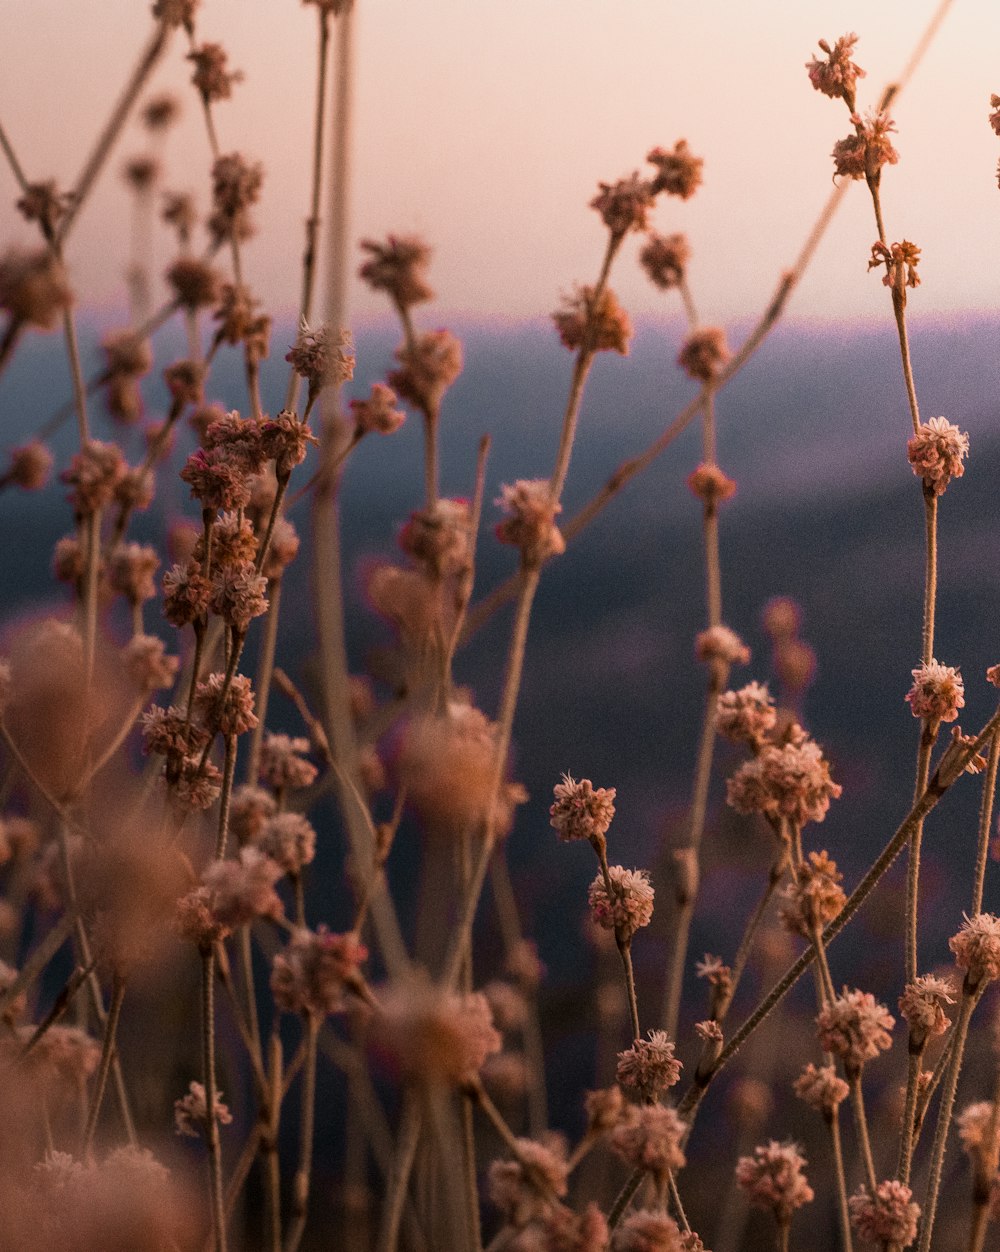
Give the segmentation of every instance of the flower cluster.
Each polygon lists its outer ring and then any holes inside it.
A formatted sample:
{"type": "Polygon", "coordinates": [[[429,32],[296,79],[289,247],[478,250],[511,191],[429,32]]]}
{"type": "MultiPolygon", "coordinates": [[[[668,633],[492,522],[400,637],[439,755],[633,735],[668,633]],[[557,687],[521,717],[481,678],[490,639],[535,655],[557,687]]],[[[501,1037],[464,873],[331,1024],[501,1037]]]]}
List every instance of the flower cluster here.
{"type": "Polygon", "coordinates": [[[629,870],[617,865],[609,866],[607,884],[602,872],[597,874],[588,891],[588,898],[595,923],[604,929],[613,930],[620,943],[628,944],[637,930],[649,924],[653,913],[654,892],[646,870],[629,870]]]}
{"type": "Polygon", "coordinates": [[[959,710],[964,707],[964,684],[958,669],[940,664],[933,658],[929,664],[920,666],[911,671],[914,682],[905,699],[910,705],[913,716],[935,725],[941,722],[952,722],[957,719],[959,710]]]}
{"type": "Polygon", "coordinates": [[[900,1181],[890,1180],[878,1184],[873,1197],[864,1185],[849,1200],[851,1224],[860,1236],[867,1241],[881,1246],[894,1245],[906,1248],[916,1239],[920,1212],[920,1206],[912,1201],[912,1190],[900,1181]]]}
{"type": "Polygon", "coordinates": [[[632,331],[630,319],[610,288],[604,287],[598,296],[591,286],[582,286],[571,296],[564,298],[563,307],[552,314],[552,318],[562,343],[568,350],[585,352],[614,351],[624,356],[628,354],[632,331]]]}
{"type": "Polygon", "coordinates": [[[595,788],[589,779],[575,780],[568,774],[564,774],[561,782],[553,788],[554,803],[550,807],[550,824],[557,832],[559,838],[567,842],[579,839],[601,842],[606,834],[615,813],[614,801],[616,794],[616,788],[595,788]]]}
{"type": "Polygon", "coordinates": [[[827,813],[831,799],[839,797],[842,789],[830,777],[830,767],[819,746],[795,726],[788,742],[780,745],[768,744],[756,757],[740,766],[727,781],[727,801],[736,811],[744,814],[759,813],[774,819],[786,818],[796,826],[822,821],[827,813]]]}
{"type": "Polygon", "coordinates": [[[355,933],[335,934],[322,926],[315,932],[301,928],[293,932],[288,948],[274,957],[270,986],[276,1005],[287,1012],[312,1015],[319,1018],[345,1009],[345,992],[358,985],[360,965],[367,959],[368,952],[355,933]]]}
{"type": "Polygon", "coordinates": [[[637,1039],[630,1048],[618,1054],[616,1076],[620,1088],[635,1099],[651,1103],[657,1100],[664,1091],[679,1081],[682,1064],[674,1056],[674,1044],[662,1030],[650,1030],[648,1039],[637,1039]]]}
{"type": "Polygon", "coordinates": [[[964,473],[964,459],[969,451],[969,436],[960,431],[959,427],[943,417],[935,417],[920,425],[915,436],[907,442],[908,459],[914,472],[936,496],[942,495],[952,479],[962,477],[964,473]]]}
{"type": "Polygon", "coordinates": [[[819,1040],[824,1050],[840,1057],[849,1073],[859,1071],[865,1063],[892,1046],[891,1032],[896,1021],[884,1006],[876,1002],[872,994],[845,988],[843,992],[823,1007],[816,1019],[819,1040]]]}
{"type": "Polygon", "coordinates": [[[806,1160],[795,1145],[771,1140],[765,1145],[758,1145],[750,1156],[741,1156],[736,1167],[736,1182],[746,1193],[749,1201],[753,1206],[772,1210],[779,1224],[783,1226],[790,1222],[794,1210],[812,1201],[814,1193],[803,1172],[806,1160]]]}
{"type": "Polygon", "coordinates": [[[837,39],[832,48],[826,40],[818,40],[820,49],[827,54],[824,60],[813,58],[806,66],[811,83],[816,90],[829,97],[844,99],[853,114],[854,109],[856,80],[865,76],[865,71],[850,59],[858,39],[857,33],[850,33],[837,39]]]}

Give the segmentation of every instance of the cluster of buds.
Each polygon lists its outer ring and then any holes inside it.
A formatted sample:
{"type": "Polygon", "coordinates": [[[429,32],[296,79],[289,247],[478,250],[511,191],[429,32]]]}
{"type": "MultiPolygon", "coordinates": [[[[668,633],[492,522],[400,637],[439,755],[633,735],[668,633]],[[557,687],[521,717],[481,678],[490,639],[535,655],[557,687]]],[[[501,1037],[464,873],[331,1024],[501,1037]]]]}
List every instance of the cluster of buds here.
{"type": "Polygon", "coordinates": [[[780,742],[765,744],[751,760],[744,763],[727,779],[727,801],[736,811],[743,814],[760,813],[774,821],[786,820],[800,828],[808,822],[818,822],[824,819],[831,800],[840,796],[842,788],[831,779],[829,764],[818,745],[795,723],[784,732],[780,742]]]}

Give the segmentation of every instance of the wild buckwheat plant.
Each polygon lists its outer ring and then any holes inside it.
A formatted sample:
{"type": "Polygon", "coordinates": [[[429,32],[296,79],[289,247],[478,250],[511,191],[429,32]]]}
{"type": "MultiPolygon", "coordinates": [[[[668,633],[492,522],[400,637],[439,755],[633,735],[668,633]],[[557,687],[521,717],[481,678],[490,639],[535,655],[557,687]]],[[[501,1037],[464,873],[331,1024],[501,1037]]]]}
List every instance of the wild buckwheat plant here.
{"type": "MultiPolygon", "coordinates": [[[[316,103],[298,318],[286,325],[246,277],[259,203],[269,194],[268,152],[229,133],[226,102],[249,87],[224,46],[201,29],[212,0],[154,0],[147,43],[74,182],[59,184],[0,126],[26,239],[0,254],[0,372],[40,333],[63,339],[73,393],[62,412],[29,414],[30,437],[8,447],[0,484],[8,493],[50,491],[64,531],[50,556],[58,606],[5,624],[0,665],[0,1071],[0,1247],[18,1252],[339,1248],[383,1252],[734,1252],[741,1248],[983,1250],[1000,1240],[1000,921],[984,901],[1000,746],[1000,711],[987,712],[1000,663],[977,675],[936,631],[939,524],[973,461],[961,421],[921,413],[909,321],[919,316],[921,250],[883,210],[882,190],[905,155],[892,110],[910,72],[879,94],[868,87],[857,34],[819,41],[801,84],[829,98],[832,193],[821,218],[748,332],[701,322],[689,274],[695,250],[677,225],[678,202],[695,201],[711,166],[683,137],[652,136],[647,152],[624,152],[625,174],[594,170],[592,273],[553,276],[552,342],[565,349],[567,385],[552,464],[497,481],[487,431],[460,484],[440,448],[462,416],[456,393],[468,349],[434,314],[434,242],[410,233],[345,237],[352,0],[305,0],[316,23],[316,103]],[[912,426],[896,432],[898,474],[924,515],[923,621],[896,667],[892,713],[914,738],[913,799],[864,873],[851,873],[853,833],[836,816],[853,783],[812,732],[807,698],[818,663],[797,603],[781,596],[760,607],[771,661],[752,655],[753,624],[724,614],[721,536],[740,467],[719,464],[715,402],[775,327],[835,209],[855,182],[873,209],[873,227],[843,264],[881,277],[912,426]],[[701,523],[702,626],[684,647],[702,690],[700,714],[661,692],[693,739],[689,801],[656,848],[635,839],[636,798],[615,778],[588,778],[571,721],[547,703],[542,730],[566,769],[529,797],[520,721],[536,604],[587,528],[690,426],[701,427],[699,462],[673,482],[701,523]],[[621,463],[589,502],[569,508],[574,446],[590,375],[630,350],[634,326],[612,283],[634,261],[687,324],[664,358],[691,397],[647,448],[621,463]],[[127,304],[115,329],[95,335],[66,249],[82,206],[117,166],[128,194],[127,304]],[[398,549],[390,559],[355,552],[340,520],[361,447],[374,449],[366,491],[393,510],[398,549]],[[353,268],[399,324],[393,359],[365,361],[347,323],[343,278],[353,268]],[[921,924],[944,897],[920,867],[923,839],[941,833],[968,901],[945,944],[929,942],[921,924]],[[182,108],[203,118],[208,155],[197,195],[177,190],[164,141],[182,108]],[[379,453],[411,423],[423,444],[408,504],[379,485],[379,453]],[[979,793],[978,831],[966,840],[935,811],[951,790],[979,793]],[[871,896],[882,916],[880,962],[841,935],[871,896]],[[521,850],[546,845],[554,877],[578,887],[568,914],[521,850]],[[758,880],[750,892],[721,888],[727,839],[758,880]],[[186,101],[161,90],[156,74],[173,59],[190,82],[186,101]],[[881,882],[898,857],[906,864],[905,901],[881,882]],[[171,251],[162,278],[149,270],[154,239],[171,251]],[[334,165],[324,170],[331,99],[334,165]],[[576,982],[547,973],[568,957],[576,982]],[[143,150],[121,151],[138,125],[143,150]]],[[[564,658],[585,691],[590,656],[564,658]]],[[[1000,96],[991,96],[988,123],[1000,137],[1000,96]]]]}

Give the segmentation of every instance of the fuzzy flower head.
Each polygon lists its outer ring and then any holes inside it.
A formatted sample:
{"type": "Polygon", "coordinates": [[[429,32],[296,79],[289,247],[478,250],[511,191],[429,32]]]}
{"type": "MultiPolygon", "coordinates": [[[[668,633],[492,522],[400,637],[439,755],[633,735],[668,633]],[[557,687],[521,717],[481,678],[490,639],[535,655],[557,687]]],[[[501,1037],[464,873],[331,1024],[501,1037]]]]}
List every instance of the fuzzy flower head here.
{"type": "Polygon", "coordinates": [[[490,1198],[512,1227],[520,1229],[535,1221],[544,1221],[567,1192],[567,1168],[564,1150],[559,1142],[548,1145],[524,1138],[515,1141],[518,1156],[510,1160],[496,1160],[490,1165],[487,1175],[487,1189],[490,1198]]]}
{"type": "Polygon", "coordinates": [[[438,498],[432,507],[411,513],[399,536],[400,547],[413,559],[424,566],[433,577],[440,578],[461,573],[469,568],[471,519],[468,502],[460,499],[438,498]]]}
{"type": "Polygon", "coordinates": [[[660,290],[669,290],[680,285],[684,278],[691,253],[690,246],[686,237],[679,233],[668,236],[662,236],[654,232],[650,232],[640,252],[639,260],[651,282],[660,290]]]}
{"type": "Polygon", "coordinates": [[[668,1173],[683,1168],[686,1161],[681,1145],[688,1126],[674,1108],[660,1104],[629,1105],[620,1123],[611,1132],[610,1145],[632,1168],[648,1172],[658,1184],[665,1182],[668,1173]]]}
{"type": "Polygon", "coordinates": [[[847,1098],[850,1089],[847,1083],[838,1076],[833,1066],[825,1066],[817,1067],[809,1062],[792,1085],[796,1096],[818,1112],[828,1117],[832,1117],[840,1103],[847,1098]]]}
{"type": "Polygon", "coordinates": [[[912,671],[914,683],[904,699],[910,704],[913,716],[932,724],[955,721],[961,708],[965,706],[963,681],[958,669],[940,664],[934,659],[927,665],[922,665],[912,671]]]}
{"type": "Polygon", "coordinates": [[[217,43],[205,43],[188,54],[187,59],[194,64],[192,82],[201,95],[205,104],[231,98],[233,86],[244,78],[240,70],[229,70],[227,66],[228,56],[223,46],[217,43]]]}
{"type": "Polygon", "coordinates": [[[780,912],[782,921],[788,929],[809,939],[816,930],[821,930],[841,912],[847,899],[840,885],[844,877],[825,851],[812,851],[793,871],[793,881],[784,894],[784,902],[780,912]]]}
{"type": "Polygon", "coordinates": [[[384,243],[368,240],[362,241],[361,247],[370,257],[360,268],[359,275],[372,289],[385,291],[401,309],[432,299],[433,292],[424,279],[431,258],[431,248],[418,237],[389,235],[384,243]]]}
{"type": "Polygon", "coordinates": [[[501,1050],[503,1040],[494,1027],[488,1002],[482,994],[461,995],[436,986],[425,977],[412,977],[385,987],[380,997],[380,1012],[374,1023],[376,1034],[394,1056],[403,1072],[430,1083],[461,1084],[475,1077],[488,1056],[501,1050]]]}
{"type": "Polygon", "coordinates": [[[254,847],[240,849],[239,859],[213,860],[202,876],[202,884],[210,894],[210,911],[215,922],[229,932],[252,922],[259,917],[278,919],[284,917],[284,907],[273,886],[282,873],[281,868],[254,847]]]}
{"type": "Polygon", "coordinates": [[[707,628],[695,637],[695,655],[698,660],[708,664],[745,665],[749,663],[751,655],[750,650],[732,628],[722,625],[707,628]]]}
{"type": "Polygon", "coordinates": [[[954,954],[957,966],[966,972],[966,984],[970,989],[979,986],[982,982],[997,979],[1000,975],[1000,918],[993,914],[979,913],[971,918],[967,916],[959,932],[949,940],[949,946],[954,954]]]}
{"type": "Polygon", "coordinates": [[[737,812],[745,814],[759,812],[772,819],[786,818],[799,828],[809,822],[818,822],[824,819],[832,799],[840,796],[842,789],[830,776],[830,767],[819,746],[801,732],[784,745],[769,744],[756,757],[740,766],[727,781],[727,801],[737,812]]]}
{"type": "Polygon", "coordinates": [[[257,847],[278,864],[284,872],[293,876],[301,873],[303,867],[315,860],[316,830],[304,815],[296,812],[281,812],[267,818],[255,842],[257,847]]]}
{"type": "Polygon", "coordinates": [[[990,1101],[979,1101],[966,1106],[955,1118],[960,1141],[965,1152],[974,1158],[981,1157],[985,1161],[989,1146],[989,1132],[994,1112],[994,1104],[990,1101]]]}
{"type": "Polygon", "coordinates": [[[425,413],[432,413],[437,410],[447,389],[456,381],[463,369],[463,355],[461,342],[445,328],[417,335],[412,345],[405,345],[395,352],[400,367],[390,373],[388,381],[400,396],[425,413]]]}
{"type": "Polygon", "coordinates": [[[949,980],[930,975],[922,975],[907,985],[898,1003],[901,1015],[909,1023],[911,1040],[918,1045],[929,1037],[941,1035],[946,1031],[949,1021],[945,1011],[945,1005],[954,1004],[954,987],[949,980]]]}
{"type": "Polygon", "coordinates": [[[730,358],[730,352],[727,345],[725,331],[720,327],[703,327],[692,332],[684,342],[677,359],[678,366],[686,372],[691,379],[705,383],[711,382],[730,358]]]}
{"type": "Polygon", "coordinates": [[[926,487],[938,497],[943,494],[951,480],[963,476],[965,467],[963,461],[969,450],[969,436],[943,417],[935,417],[920,425],[916,435],[906,443],[908,459],[915,475],[922,478],[926,487]]]}
{"type": "Polygon", "coordinates": [[[648,1031],[648,1038],[635,1040],[632,1047],[618,1054],[616,1073],[618,1084],[624,1092],[638,1101],[651,1103],[657,1101],[664,1090],[678,1083],[682,1066],[674,1054],[674,1044],[662,1030],[648,1031]]]}
{"type": "Polygon", "coordinates": [[[0,481],[13,484],[24,490],[38,490],[46,484],[53,464],[52,454],[44,444],[36,440],[15,448],[11,450],[8,470],[0,481]]]}
{"type": "Polygon", "coordinates": [[[886,113],[870,112],[864,120],[854,112],[851,118],[855,131],[835,144],[832,154],[837,175],[854,179],[868,178],[874,182],[878,181],[884,165],[898,163],[898,154],[888,136],[897,129],[886,113]]]}
{"type": "Polygon", "coordinates": [[[266,733],[261,748],[259,768],[259,777],[279,793],[287,789],[298,789],[309,786],[316,778],[318,769],[304,757],[310,748],[309,739],[281,734],[266,733]]]}
{"type": "Polygon", "coordinates": [[[910,241],[905,240],[888,246],[879,241],[873,244],[868,269],[877,268],[884,265],[886,270],[882,280],[884,286],[893,287],[900,291],[906,287],[914,288],[920,284],[920,278],[917,272],[921,249],[910,241]]]}
{"type": "Polygon", "coordinates": [[[498,526],[496,532],[499,541],[520,548],[524,564],[535,566],[551,556],[559,555],[565,551],[565,541],[554,520],[561,507],[553,498],[548,479],[519,480],[512,484],[504,484],[495,503],[508,515],[498,526]]]}
{"type": "Polygon", "coordinates": [[[16,248],[9,248],[0,259],[0,307],[8,312],[15,323],[23,322],[42,330],[50,330],[55,327],[62,312],[71,305],[73,297],[65,269],[48,248],[26,253],[16,248]]]}
{"type": "Polygon", "coordinates": [[[559,838],[567,842],[579,839],[585,839],[598,844],[602,843],[615,813],[614,801],[616,794],[616,788],[595,788],[589,779],[575,780],[568,774],[564,774],[562,780],[553,789],[554,802],[550,808],[550,824],[557,832],[559,838]]]}
{"type": "MultiPolygon", "coordinates": [[[[275,461],[275,474],[279,482],[287,481],[292,469],[305,459],[308,445],[318,443],[305,421],[300,421],[295,413],[289,410],[283,410],[274,418],[260,423],[261,448],[266,457],[275,461]]],[[[324,384],[320,381],[316,384],[317,389],[324,384]]]]}
{"type": "Polygon", "coordinates": [[[639,1210],[631,1212],[616,1228],[611,1239],[611,1252],[686,1252],[703,1247],[699,1239],[697,1243],[690,1241],[697,1239],[696,1235],[683,1235],[675,1221],[662,1211],[639,1210]]]}
{"type": "Polygon", "coordinates": [[[632,331],[630,319],[609,287],[604,287],[598,298],[593,287],[582,286],[571,296],[564,298],[563,307],[552,314],[552,318],[562,343],[568,350],[584,352],[614,351],[624,356],[628,354],[632,331]]]}
{"type": "Polygon", "coordinates": [[[736,1169],[736,1179],[752,1206],[772,1210],[780,1226],[788,1225],[796,1208],[813,1201],[814,1193],[803,1172],[806,1161],[795,1144],[771,1140],[765,1145],[758,1145],[750,1156],[740,1157],[736,1169]]]}
{"type": "Polygon", "coordinates": [[[777,718],[777,712],[772,698],[766,685],[753,682],[736,691],[728,691],[719,696],[716,705],[715,726],[718,733],[733,742],[742,742],[759,746],[774,728],[777,718]]]}
{"type": "Polygon", "coordinates": [[[906,1248],[916,1239],[921,1206],[912,1201],[911,1189],[899,1181],[889,1180],[878,1185],[872,1197],[864,1185],[848,1201],[852,1226],[861,1238],[882,1247],[894,1245],[906,1248]]]}
{"type": "Polygon", "coordinates": [[[687,478],[687,485],[693,495],[707,505],[712,506],[729,499],[735,495],[737,487],[735,480],[731,479],[715,464],[706,462],[698,465],[687,478]]]}
{"type": "Polygon", "coordinates": [[[692,154],[686,140],[680,139],[671,152],[657,146],[647,154],[647,161],[653,165],[657,171],[652,185],[654,193],[662,191],[685,200],[690,198],[701,184],[704,161],[692,154]]]}
{"type": "Polygon", "coordinates": [[[654,202],[653,186],[636,173],[613,184],[599,183],[599,194],[589,204],[597,211],[613,236],[621,237],[630,231],[642,231],[646,228],[648,213],[654,202]]]}
{"type": "MultiPolygon", "coordinates": [[[[204,1134],[207,1126],[208,1116],[206,1095],[204,1085],[196,1081],[191,1081],[187,1095],[175,1101],[174,1108],[175,1130],[177,1134],[196,1138],[204,1134]]],[[[215,1121],[221,1125],[230,1124],[233,1119],[228,1107],[222,1100],[222,1093],[216,1091],[213,1110],[215,1121]]]]}
{"type": "Polygon", "coordinates": [[[854,113],[856,80],[865,76],[865,71],[850,59],[858,39],[857,33],[850,33],[837,39],[832,48],[826,40],[819,40],[819,47],[827,55],[824,60],[813,58],[806,66],[811,83],[816,90],[829,97],[844,99],[850,111],[854,113]]]}
{"type": "Polygon", "coordinates": [[[350,401],[350,409],[355,422],[355,437],[359,438],[369,433],[392,434],[405,423],[405,412],[395,407],[397,400],[396,393],[388,386],[382,383],[373,383],[368,399],[362,400],[354,399],[350,401]]]}
{"type": "Polygon", "coordinates": [[[989,116],[989,122],[995,134],[1000,138],[1000,96],[991,93],[990,104],[993,111],[989,116]]]}
{"type": "Polygon", "coordinates": [[[353,377],[355,362],[352,337],[350,331],[335,328],[325,324],[312,330],[303,317],[300,325],[297,341],[285,357],[299,376],[307,380],[310,396],[314,396],[326,385],[339,386],[353,377]]]}
{"type": "Polygon", "coordinates": [[[620,942],[628,944],[637,930],[648,925],[652,918],[654,893],[646,870],[629,870],[615,864],[609,867],[610,894],[602,872],[597,874],[588,891],[588,898],[594,921],[601,928],[614,931],[620,942]]]}
{"type": "Polygon", "coordinates": [[[824,1049],[841,1058],[848,1072],[858,1072],[865,1063],[892,1046],[891,1032],[896,1021],[884,1006],[876,1002],[873,995],[859,990],[849,991],[845,987],[843,993],[825,1005],[816,1019],[819,1041],[824,1049]]]}
{"type": "Polygon", "coordinates": [[[354,933],[334,934],[322,925],[316,932],[304,929],[294,931],[288,947],[274,958],[270,986],[276,1005],[286,1012],[312,1015],[318,1018],[343,1010],[346,1005],[345,992],[358,984],[361,964],[367,959],[368,951],[354,933]]]}

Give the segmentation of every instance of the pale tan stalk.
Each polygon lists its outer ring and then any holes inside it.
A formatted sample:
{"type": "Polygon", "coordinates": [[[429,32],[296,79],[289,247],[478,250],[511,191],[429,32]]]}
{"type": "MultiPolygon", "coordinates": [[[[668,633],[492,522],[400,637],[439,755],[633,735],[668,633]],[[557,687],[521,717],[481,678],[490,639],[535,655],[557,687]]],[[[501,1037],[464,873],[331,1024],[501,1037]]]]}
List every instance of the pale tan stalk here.
{"type": "Polygon", "coordinates": [[[911,1035],[908,1048],[908,1067],[904,1111],[900,1134],[900,1144],[896,1175],[897,1180],[908,1186],[916,1134],[915,1124],[919,1087],[919,1080],[922,1070],[926,1039],[919,1046],[915,1046],[911,1035]]]}
{"type": "MultiPolygon", "coordinates": [[[[635,981],[630,949],[630,940],[622,936],[615,926],[615,939],[623,969],[629,1007],[631,1031],[633,1040],[638,1041],[641,1036],[635,981]]],[[[600,869],[609,903],[615,899],[615,892],[611,881],[605,843],[602,839],[597,848],[600,869]]]]}
{"type": "Polygon", "coordinates": [[[990,741],[986,770],[983,777],[983,788],[980,808],[976,862],[971,904],[968,916],[974,916],[982,911],[982,904],[986,864],[989,857],[990,837],[992,829],[992,815],[995,796],[998,768],[1000,764],[1000,734],[996,734],[990,741]]]}
{"type": "Polygon", "coordinates": [[[124,977],[116,972],[113,978],[111,999],[104,1024],[101,1055],[93,1094],[83,1139],[82,1152],[85,1159],[90,1159],[93,1143],[107,1082],[116,1048],[116,1036],[126,985],[124,977]]]}
{"type": "Polygon", "coordinates": [[[220,1139],[218,1121],[214,1113],[217,1094],[215,1060],[214,979],[215,963],[214,951],[202,952],[202,1049],[203,1079],[207,1112],[205,1134],[208,1154],[214,1252],[226,1252],[227,1243],[220,1139]]]}
{"type": "Polygon", "coordinates": [[[785,875],[788,863],[788,848],[782,845],[770,868],[766,885],[747,923],[732,965],[732,990],[730,1000],[734,997],[747,963],[756,934],[774,894],[785,875]]]}
{"type": "Polygon", "coordinates": [[[824,1117],[830,1129],[837,1191],[838,1220],[840,1227],[842,1246],[842,1252],[853,1252],[853,1245],[842,1141],[840,1131],[838,1110],[824,1117]]]}
{"type": "Polygon", "coordinates": [[[255,684],[256,712],[258,723],[251,732],[246,765],[246,780],[251,785],[256,783],[263,737],[265,729],[271,683],[276,653],[279,618],[283,580],[280,575],[268,581],[268,607],[260,646],[255,684]]]}
{"type": "Polygon", "coordinates": [[[72,933],[76,922],[76,911],[68,908],[59,920],[48,932],[21,967],[8,987],[0,992],[0,1018],[7,1012],[8,1008],[18,996],[32,985],[72,933]]]}
{"type": "Polygon", "coordinates": [[[321,1021],[314,1013],[308,1013],[305,1020],[306,1054],[303,1072],[302,1099],[300,1117],[300,1144],[299,1163],[293,1182],[292,1223],[284,1244],[284,1252],[297,1252],[306,1227],[311,1174],[314,1130],[317,1057],[317,1040],[321,1021]]]}
{"type": "Polygon", "coordinates": [[[376,1252],[397,1252],[399,1230],[406,1200],[408,1185],[416,1154],[422,1123],[422,1116],[418,1093],[411,1086],[404,1091],[402,1113],[392,1165],[386,1184],[386,1194],[376,1252]]]}
{"type": "Polygon", "coordinates": [[[869,1194],[875,1197],[877,1190],[877,1181],[862,1088],[860,1068],[851,1067],[846,1069],[846,1075],[850,1089],[850,1099],[855,1125],[858,1144],[862,1157],[869,1194]]]}

